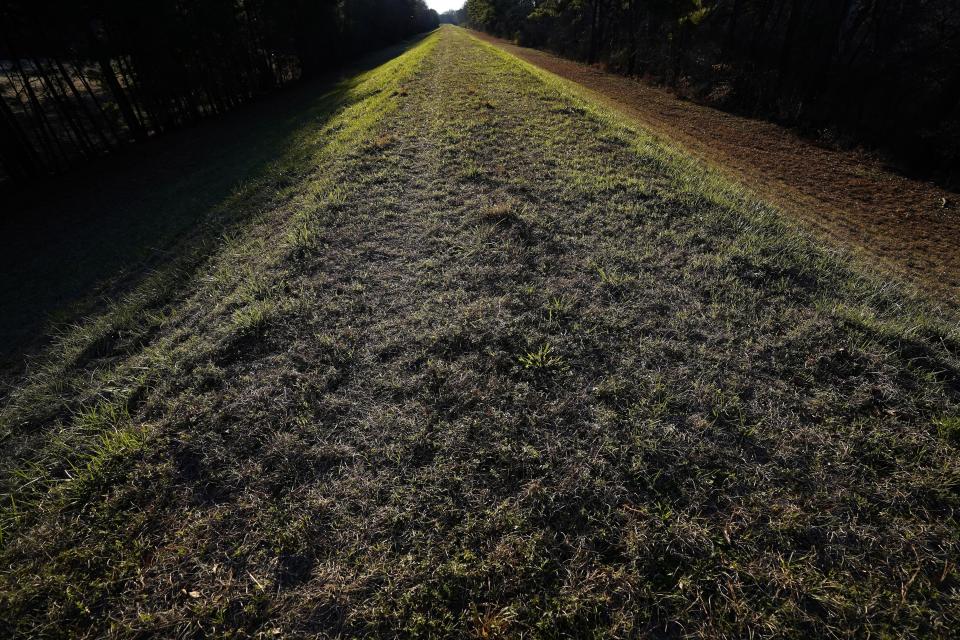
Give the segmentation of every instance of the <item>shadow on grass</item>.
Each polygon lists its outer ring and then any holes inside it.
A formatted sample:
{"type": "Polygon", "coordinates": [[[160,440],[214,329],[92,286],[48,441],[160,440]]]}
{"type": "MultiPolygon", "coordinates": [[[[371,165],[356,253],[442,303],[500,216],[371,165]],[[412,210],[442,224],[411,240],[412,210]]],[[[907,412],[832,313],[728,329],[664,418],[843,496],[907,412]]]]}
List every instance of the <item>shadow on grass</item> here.
{"type": "Polygon", "coordinates": [[[298,85],[219,118],[122,151],[70,176],[5,198],[4,214],[0,222],[0,368],[14,374],[22,368],[24,355],[41,347],[53,326],[74,322],[135,287],[146,274],[179,256],[183,243],[196,236],[197,227],[240,186],[267,176],[271,164],[287,156],[304,128],[320,127],[343,106],[356,75],[381,65],[416,45],[427,33],[363,57],[337,73],[298,85]]]}

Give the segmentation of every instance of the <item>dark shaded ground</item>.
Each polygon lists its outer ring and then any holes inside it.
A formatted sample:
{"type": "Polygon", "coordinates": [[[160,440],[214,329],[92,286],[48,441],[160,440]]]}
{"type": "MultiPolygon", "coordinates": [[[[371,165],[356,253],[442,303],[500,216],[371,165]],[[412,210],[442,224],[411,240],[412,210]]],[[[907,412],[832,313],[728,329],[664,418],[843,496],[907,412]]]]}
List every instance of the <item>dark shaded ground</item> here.
{"type": "Polygon", "coordinates": [[[261,176],[270,164],[282,156],[292,134],[307,125],[316,114],[312,109],[339,79],[373,68],[396,54],[410,43],[372,53],[340,73],[292,88],[191,129],[182,130],[124,151],[52,182],[35,184],[26,191],[3,193],[3,213],[0,217],[0,371],[18,372],[23,366],[23,355],[42,344],[50,327],[75,321],[135,287],[149,270],[165,263],[183,235],[195,235],[215,207],[245,182],[261,176]]]}
{"type": "Polygon", "coordinates": [[[539,67],[588,88],[608,104],[716,168],[835,241],[859,251],[898,274],[904,275],[935,294],[956,298],[960,292],[960,195],[896,174],[866,155],[819,146],[775,124],[738,116],[679,99],[669,91],[538,50],[521,47],[480,32],[471,33],[539,67]]]}

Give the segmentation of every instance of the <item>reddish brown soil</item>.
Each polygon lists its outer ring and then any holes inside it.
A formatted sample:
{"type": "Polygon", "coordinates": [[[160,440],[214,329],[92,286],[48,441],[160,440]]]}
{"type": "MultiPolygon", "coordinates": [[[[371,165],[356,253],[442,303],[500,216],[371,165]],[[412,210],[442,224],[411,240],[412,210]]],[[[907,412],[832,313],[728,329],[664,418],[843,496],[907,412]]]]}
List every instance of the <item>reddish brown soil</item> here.
{"type": "Polygon", "coordinates": [[[522,47],[481,33],[472,34],[558,76],[574,81],[595,92],[607,104],[713,166],[818,231],[872,259],[879,266],[903,275],[929,291],[956,299],[960,296],[960,196],[927,183],[900,176],[864,154],[821,147],[778,125],[731,114],[677,98],[668,91],[537,50],[522,47]]]}

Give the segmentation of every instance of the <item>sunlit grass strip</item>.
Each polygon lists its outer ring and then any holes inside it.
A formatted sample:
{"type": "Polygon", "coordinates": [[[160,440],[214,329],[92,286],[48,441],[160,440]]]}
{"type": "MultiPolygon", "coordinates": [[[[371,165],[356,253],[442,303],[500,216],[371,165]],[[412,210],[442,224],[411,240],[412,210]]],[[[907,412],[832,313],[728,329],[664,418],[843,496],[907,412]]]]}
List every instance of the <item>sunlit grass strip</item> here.
{"type": "MultiPolygon", "coordinates": [[[[896,288],[896,294],[918,304],[929,306],[933,301],[911,282],[898,280],[893,282],[869,263],[860,259],[852,250],[835,245],[790,218],[755,192],[751,187],[732,178],[718,166],[692,155],[678,143],[654,132],[609,105],[594,91],[543,69],[472,35],[467,30],[460,30],[475,43],[515,66],[523,69],[560,94],[576,108],[625,135],[637,153],[659,163],[658,168],[685,193],[702,197],[729,210],[749,215],[738,223],[747,226],[756,224],[784,229],[782,239],[789,239],[798,246],[816,244],[820,250],[820,256],[833,264],[832,269],[847,272],[845,287],[881,297],[889,295],[892,286],[896,288]]],[[[948,308],[936,304],[937,312],[947,312],[948,308]]]]}

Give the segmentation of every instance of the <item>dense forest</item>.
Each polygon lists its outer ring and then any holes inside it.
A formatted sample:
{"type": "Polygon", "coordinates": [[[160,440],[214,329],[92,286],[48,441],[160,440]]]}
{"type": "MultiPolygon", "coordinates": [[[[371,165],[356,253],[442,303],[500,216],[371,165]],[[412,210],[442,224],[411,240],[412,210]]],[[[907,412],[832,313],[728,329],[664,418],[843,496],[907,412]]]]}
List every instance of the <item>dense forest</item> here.
{"type": "Polygon", "coordinates": [[[675,87],[680,95],[730,110],[766,117],[801,128],[832,143],[863,143],[883,151],[906,167],[956,185],[960,175],[960,2],[947,0],[467,0],[467,14],[472,26],[528,46],[544,48],[628,75],[644,76],[675,87]]]}
{"type": "Polygon", "coordinates": [[[246,101],[294,81],[326,71],[359,54],[437,26],[439,17],[420,0],[140,0],[133,2],[122,0],[0,0],[0,184],[22,183],[30,179],[59,172],[85,158],[102,155],[128,143],[183,126],[229,110],[246,101]]]}

